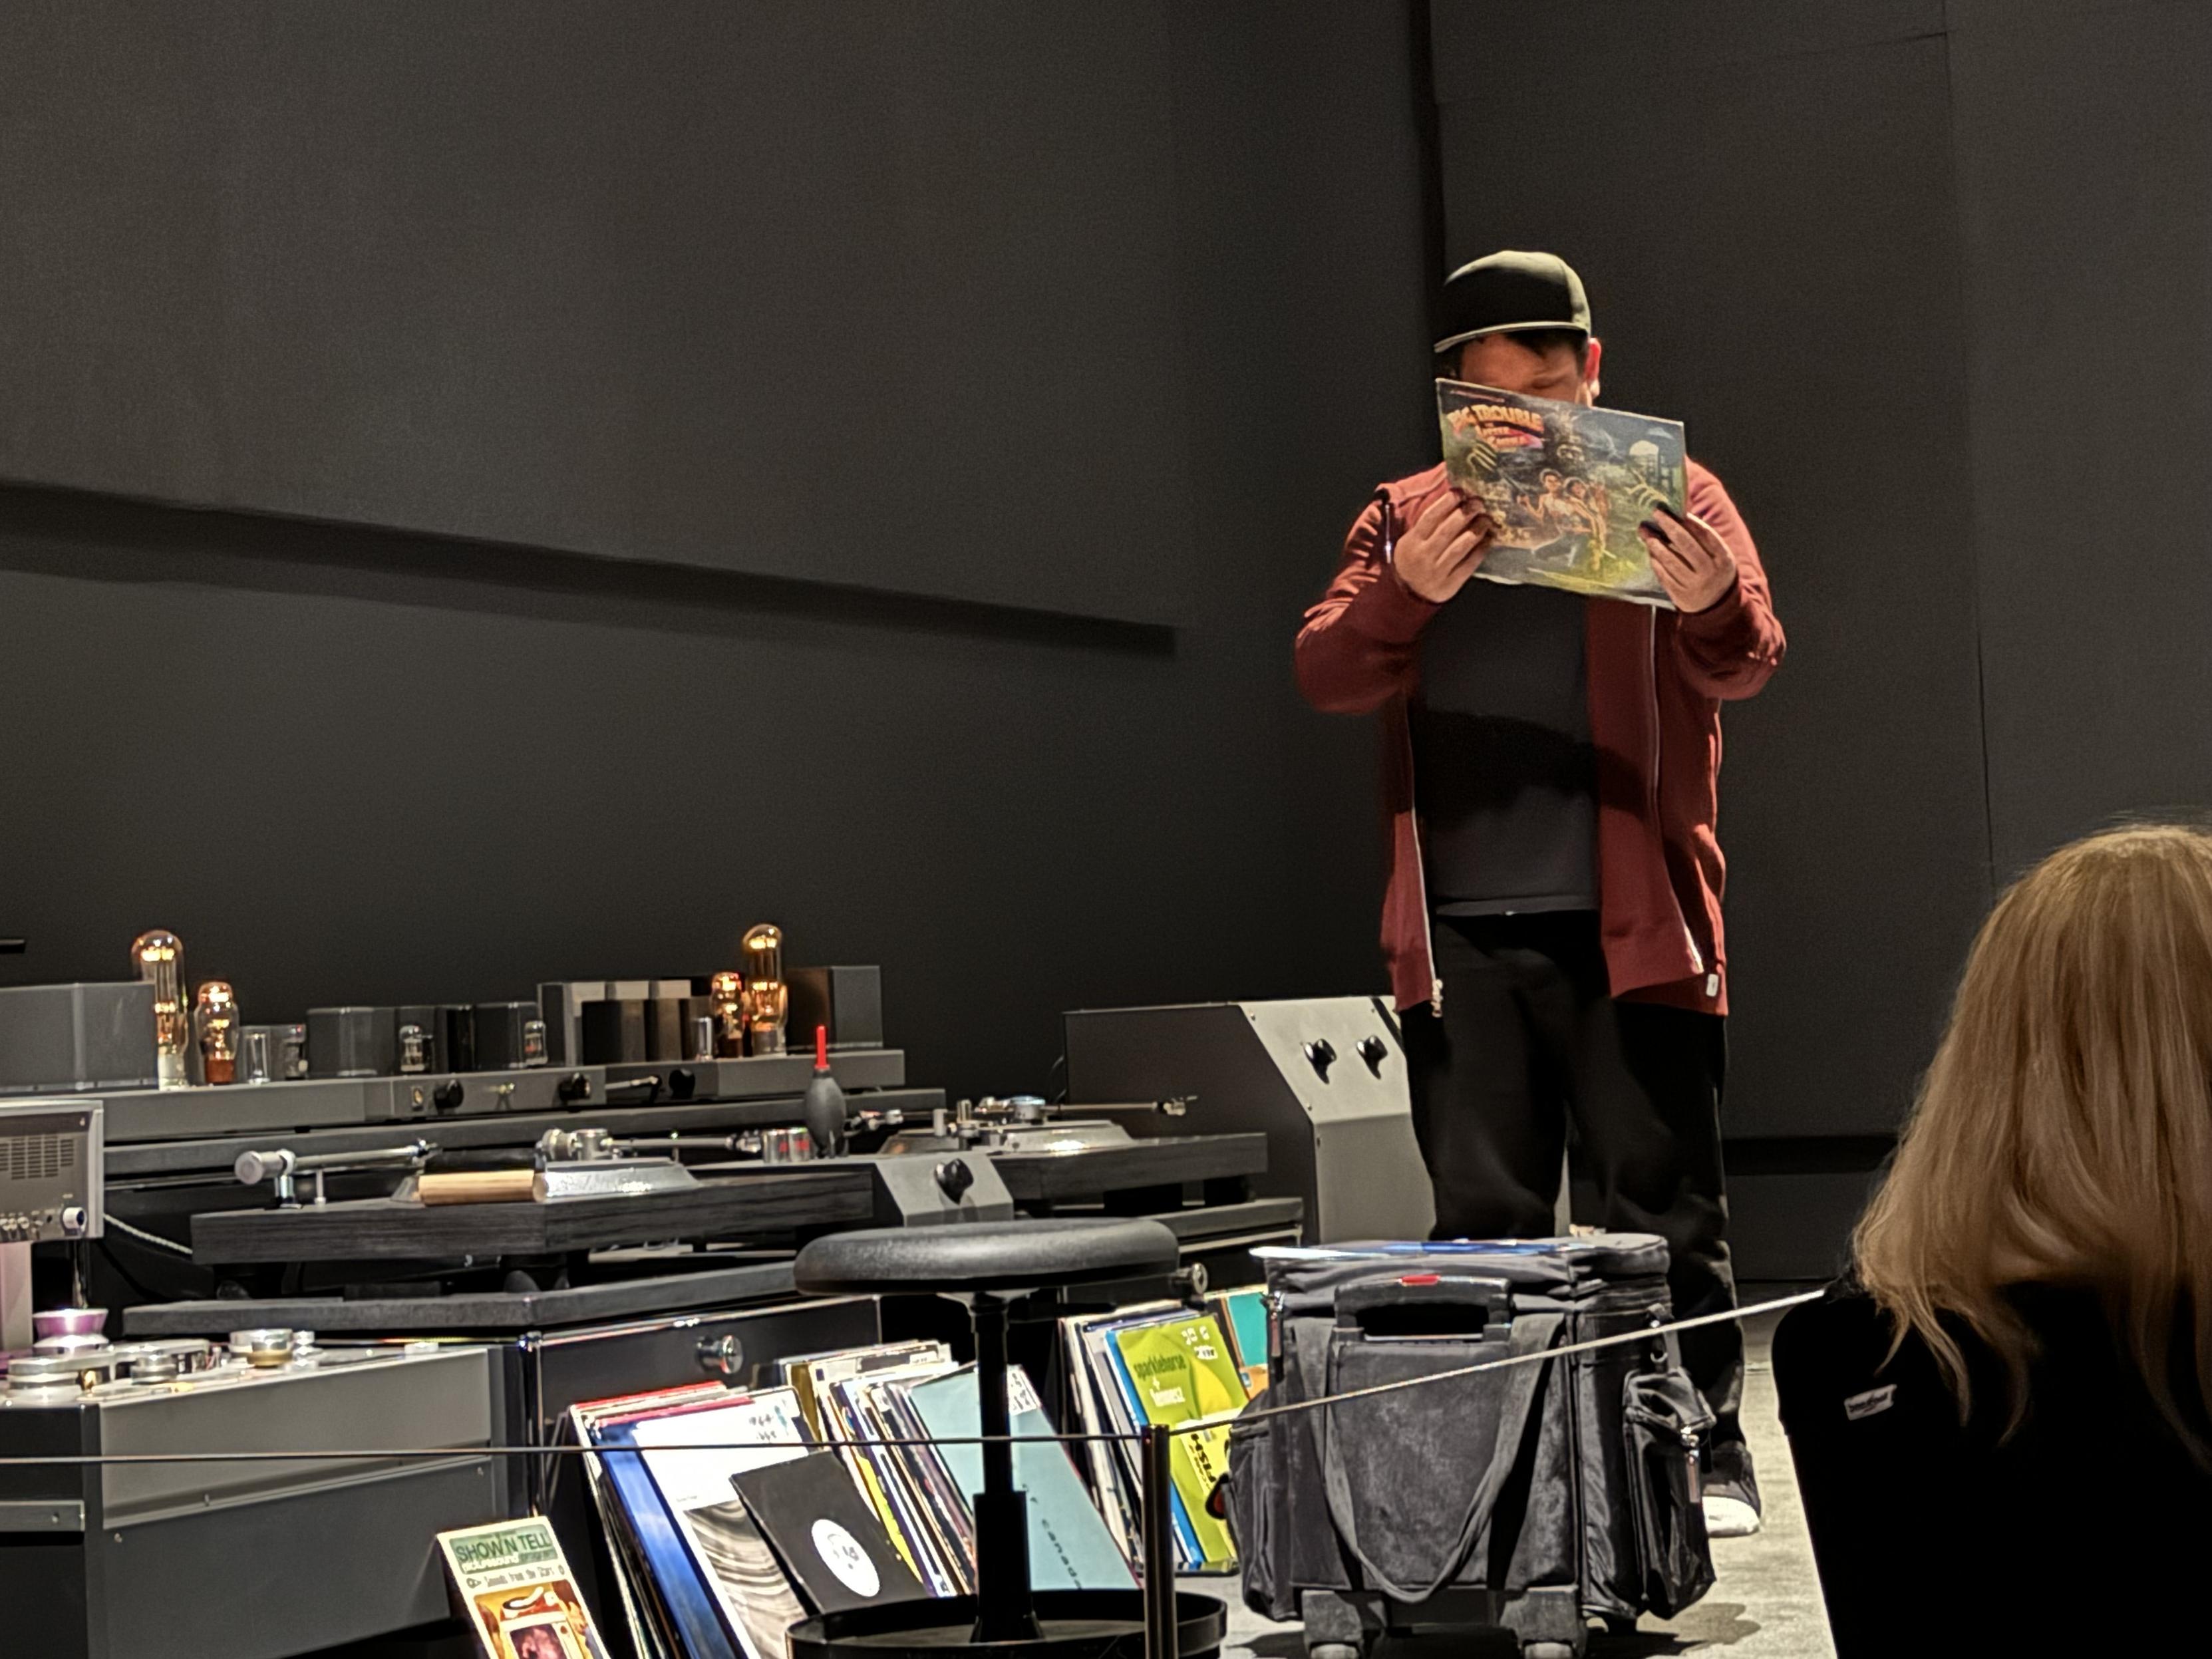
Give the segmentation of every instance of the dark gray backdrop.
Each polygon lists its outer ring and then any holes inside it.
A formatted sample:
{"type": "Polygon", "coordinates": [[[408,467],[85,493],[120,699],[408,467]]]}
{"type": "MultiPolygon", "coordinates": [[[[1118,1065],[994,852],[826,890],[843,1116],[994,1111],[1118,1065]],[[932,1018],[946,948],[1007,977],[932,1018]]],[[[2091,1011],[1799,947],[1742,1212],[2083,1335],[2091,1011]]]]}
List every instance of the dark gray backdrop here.
{"type": "Polygon", "coordinates": [[[1163,499],[1188,509],[1179,325],[1171,28],[1166,8],[656,3],[296,6],[229,0],[191,13],[130,1],[10,8],[0,74],[9,159],[0,357],[21,368],[4,452],[10,477],[580,550],[1171,621],[1183,613],[1182,561],[1151,531],[1163,499]]]}
{"type": "Polygon", "coordinates": [[[1734,975],[1729,1127],[1742,1249],[1766,1272],[1823,1270],[1929,1056],[1960,962],[1995,887],[2061,842],[2126,814],[2198,808],[2212,780],[2212,660],[2201,642],[2212,602],[2203,532],[2212,477],[2207,179],[2212,173],[2212,112],[2193,89],[2212,67],[2212,13],[2199,5],[2040,0],[1679,0],[1648,6],[1465,0],[1435,9],[1435,60],[1449,258],[1519,244],[1557,248],[1583,270],[1606,343],[1605,401],[1683,416],[1693,450],[1728,482],[1761,544],[1792,642],[1787,666],[1763,697],[1728,712],[1723,818],[1734,975]]]}
{"type": "Polygon", "coordinates": [[[1824,1261],[1929,1048],[1950,978],[1996,880],[2118,811],[2193,807],[2207,776],[2207,174],[2212,22],[2197,5],[2028,0],[1671,0],[1646,6],[1378,5],[1026,7],[666,7],[649,32],[615,5],[298,8],[228,0],[182,22],[157,5],[19,5],[0,20],[0,928],[35,938],[18,977],[113,975],[132,933],[159,921],[264,1015],[328,1000],[525,994],[538,977],[712,968],[750,920],[784,920],[800,959],[880,960],[919,1075],[967,1089],[1041,1083],[1065,1006],[1372,986],[1376,860],[1366,730],[1306,714],[1289,687],[1288,638],[1368,485],[1426,459],[1425,289],[1445,260],[1510,243],[1555,246],[1584,268],[1608,345],[1607,400],[1682,416],[1761,538],[1794,645],[1770,693],[1729,714],[1724,817],[1738,997],[1730,1115],[1749,1252],[1778,1272],[1824,1261]]]}
{"type": "Polygon", "coordinates": [[[1366,729],[1307,713],[1290,677],[1291,637],[1369,488],[1430,448],[1416,29],[1403,6],[1117,4],[1091,18],[1018,5],[656,8],[649,31],[627,5],[299,8],[237,1],[178,21],[164,7],[15,7],[0,24],[0,258],[7,265],[0,476],[487,535],[513,546],[8,490],[0,505],[0,929],[33,937],[17,977],[118,977],[140,928],[179,930],[194,975],[233,976],[249,1016],[334,1000],[527,995],[540,977],[706,970],[727,961],[747,922],[780,919],[796,960],[884,963],[890,1024],[921,1079],[968,1091],[1043,1086],[1068,1006],[1375,988],[1376,829],[1366,729]],[[648,493],[659,523],[700,526],[682,546],[626,538],[648,493]],[[822,420],[867,417],[888,445],[822,441],[822,420]],[[738,233],[739,210],[771,195],[793,221],[738,233]],[[870,152],[851,163],[843,118],[866,115],[870,152]],[[763,529],[771,508],[807,533],[787,546],[763,529]],[[740,335],[767,356],[732,368],[740,335]]]}

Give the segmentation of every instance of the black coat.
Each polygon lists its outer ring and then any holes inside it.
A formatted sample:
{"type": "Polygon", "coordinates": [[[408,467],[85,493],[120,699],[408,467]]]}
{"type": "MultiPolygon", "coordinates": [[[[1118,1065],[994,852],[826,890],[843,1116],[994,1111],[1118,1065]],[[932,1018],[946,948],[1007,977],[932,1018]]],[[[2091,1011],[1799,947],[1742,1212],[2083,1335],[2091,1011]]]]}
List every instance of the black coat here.
{"type": "MultiPolygon", "coordinates": [[[[1961,1425],[1954,1396],[1917,1336],[1885,1366],[1891,1323],[1863,1293],[1844,1285],[1784,1319],[1773,1341],[1774,1374],[1839,1659],[1875,1656],[2212,1651],[2212,1478],[2155,1407],[2136,1370],[2115,1345],[2094,1295],[2045,1286],[2020,1286],[2013,1299],[2043,1344],[2029,1379],[2030,1416],[2010,1440],[1999,1440],[2007,1413],[2002,1368],[1984,1346],[1964,1337],[1974,1390],[1972,1419],[1961,1425]]],[[[2176,1382],[2195,1389],[2186,1321],[2176,1333],[2176,1382]]]]}

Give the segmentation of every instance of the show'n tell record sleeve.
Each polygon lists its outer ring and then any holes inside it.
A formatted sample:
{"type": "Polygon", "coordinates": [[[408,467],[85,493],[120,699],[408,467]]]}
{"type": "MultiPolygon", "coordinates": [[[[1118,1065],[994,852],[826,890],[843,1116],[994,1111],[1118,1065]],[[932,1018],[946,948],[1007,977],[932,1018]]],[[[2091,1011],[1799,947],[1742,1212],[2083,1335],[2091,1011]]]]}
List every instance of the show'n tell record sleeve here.
{"type": "Polygon", "coordinates": [[[1522,395],[1442,379],[1436,385],[1443,458],[1449,478],[1484,501],[1497,528],[1494,541],[1475,574],[1495,582],[1547,586],[1591,596],[1673,608],[1637,528],[1662,502],[1679,513],[1686,506],[1686,471],[1683,428],[1678,422],[1522,395]]]}
{"type": "Polygon", "coordinates": [[[540,1516],[531,1517],[438,1534],[454,1593],[483,1651],[492,1659],[608,1659],[549,1522],[540,1516]]]}

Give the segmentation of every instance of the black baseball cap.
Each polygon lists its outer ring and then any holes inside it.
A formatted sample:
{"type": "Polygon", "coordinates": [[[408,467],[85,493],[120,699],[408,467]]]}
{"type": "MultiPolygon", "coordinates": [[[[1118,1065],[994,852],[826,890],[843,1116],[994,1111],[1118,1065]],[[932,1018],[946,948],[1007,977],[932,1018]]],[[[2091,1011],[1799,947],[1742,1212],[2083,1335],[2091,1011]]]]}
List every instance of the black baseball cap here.
{"type": "Polygon", "coordinates": [[[1508,250],[1490,254],[1460,267],[1444,283],[1438,310],[1442,334],[1431,349],[1439,355],[1471,339],[1493,333],[1571,329],[1587,339],[1591,332],[1590,313],[1581,278],[1564,260],[1550,253],[1508,250]]]}

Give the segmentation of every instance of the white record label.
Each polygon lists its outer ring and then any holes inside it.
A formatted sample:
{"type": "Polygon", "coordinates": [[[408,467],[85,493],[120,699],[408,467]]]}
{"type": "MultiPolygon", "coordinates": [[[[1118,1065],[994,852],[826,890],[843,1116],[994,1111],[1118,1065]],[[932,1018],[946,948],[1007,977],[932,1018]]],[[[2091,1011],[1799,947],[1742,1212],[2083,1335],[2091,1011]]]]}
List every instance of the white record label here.
{"type": "Polygon", "coordinates": [[[850,1590],[861,1597],[874,1597],[881,1589],[881,1578],[874,1564],[848,1530],[831,1518],[817,1518],[811,1528],[811,1539],[819,1557],[832,1573],[850,1590]]]}

